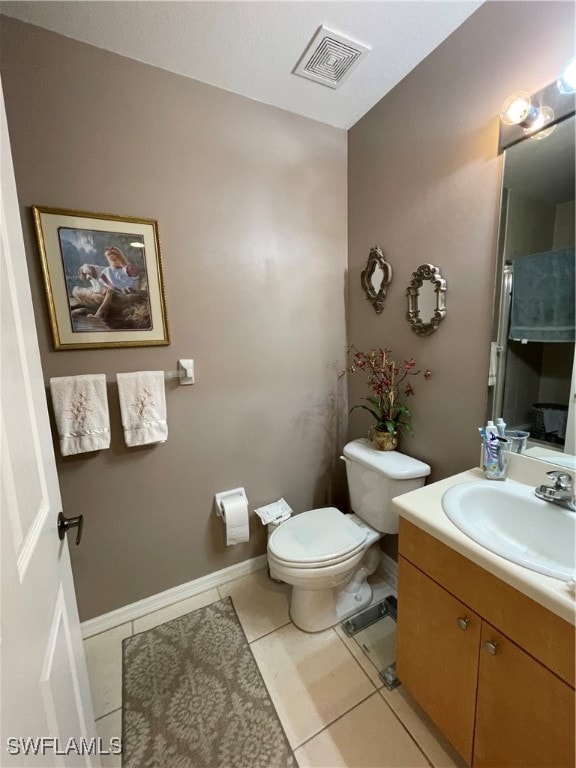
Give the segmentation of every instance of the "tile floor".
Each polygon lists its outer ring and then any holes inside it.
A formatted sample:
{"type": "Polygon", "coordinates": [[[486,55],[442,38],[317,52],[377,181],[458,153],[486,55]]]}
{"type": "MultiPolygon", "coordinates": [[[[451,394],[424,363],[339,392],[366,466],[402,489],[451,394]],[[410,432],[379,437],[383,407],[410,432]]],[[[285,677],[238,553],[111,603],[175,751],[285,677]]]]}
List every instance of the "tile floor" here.
{"type": "MultiPolygon", "coordinates": [[[[85,648],[99,735],[104,739],[121,735],[122,679],[122,639],[226,597],[231,596],[257,663],[299,764],[300,768],[415,768],[430,766],[437,768],[461,767],[465,764],[401,686],[390,692],[383,685],[374,666],[355,641],[347,637],[339,626],[314,634],[303,633],[291,623],[288,612],[290,587],[270,581],[264,569],[86,639],[85,648]]],[[[376,600],[393,591],[381,577],[372,578],[376,600]]],[[[120,766],[120,757],[103,757],[103,766],[120,766]]]]}

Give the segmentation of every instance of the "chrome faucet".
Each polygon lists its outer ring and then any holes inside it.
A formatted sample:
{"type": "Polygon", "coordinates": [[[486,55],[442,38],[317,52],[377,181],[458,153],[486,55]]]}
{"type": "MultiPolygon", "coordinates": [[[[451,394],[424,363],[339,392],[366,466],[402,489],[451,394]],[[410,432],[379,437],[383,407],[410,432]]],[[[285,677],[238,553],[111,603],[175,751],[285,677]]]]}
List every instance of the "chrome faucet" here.
{"type": "Polygon", "coordinates": [[[573,480],[570,474],[560,471],[548,471],[547,476],[554,480],[554,486],[542,485],[535,489],[535,495],[542,499],[567,508],[572,511],[576,511],[576,500],[574,492],[573,480]]]}

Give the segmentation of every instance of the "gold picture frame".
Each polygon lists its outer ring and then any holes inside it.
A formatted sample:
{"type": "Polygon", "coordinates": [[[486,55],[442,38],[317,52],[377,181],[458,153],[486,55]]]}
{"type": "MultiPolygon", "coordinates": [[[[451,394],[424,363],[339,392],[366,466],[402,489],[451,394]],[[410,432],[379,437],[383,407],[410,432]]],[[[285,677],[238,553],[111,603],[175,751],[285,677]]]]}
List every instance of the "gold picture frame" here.
{"type": "Polygon", "coordinates": [[[32,206],[34,224],[41,260],[54,346],[56,350],[64,350],[163,345],[170,345],[162,262],[157,221],[116,215],[32,206]]]}

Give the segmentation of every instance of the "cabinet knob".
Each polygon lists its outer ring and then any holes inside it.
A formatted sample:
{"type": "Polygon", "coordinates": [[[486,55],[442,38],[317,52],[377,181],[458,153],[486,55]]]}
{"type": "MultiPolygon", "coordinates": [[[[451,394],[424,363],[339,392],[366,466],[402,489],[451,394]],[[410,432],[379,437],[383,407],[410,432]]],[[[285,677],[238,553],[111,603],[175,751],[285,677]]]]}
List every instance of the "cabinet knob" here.
{"type": "Polygon", "coordinates": [[[485,650],[492,655],[496,655],[498,651],[498,644],[494,641],[488,641],[484,643],[485,650]]]}
{"type": "Polygon", "coordinates": [[[459,628],[463,631],[467,630],[470,624],[470,620],[466,617],[458,617],[457,620],[457,624],[459,628]]]}

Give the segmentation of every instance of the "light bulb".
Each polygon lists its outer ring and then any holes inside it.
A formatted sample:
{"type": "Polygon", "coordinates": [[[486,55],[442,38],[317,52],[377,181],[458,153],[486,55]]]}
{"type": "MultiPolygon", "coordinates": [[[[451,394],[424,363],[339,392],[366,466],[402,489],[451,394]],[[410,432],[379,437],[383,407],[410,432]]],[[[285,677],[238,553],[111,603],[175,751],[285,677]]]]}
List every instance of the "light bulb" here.
{"type": "Polygon", "coordinates": [[[539,114],[535,121],[529,127],[524,129],[524,133],[531,136],[532,139],[539,140],[544,139],[553,132],[556,126],[554,125],[545,128],[555,117],[554,112],[549,106],[544,106],[539,109],[539,114]]]}
{"type": "Polygon", "coordinates": [[[557,80],[557,86],[560,92],[564,94],[576,93],[576,56],[567,62],[560,74],[557,80]]]}
{"type": "Polygon", "coordinates": [[[532,106],[530,94],[524,91],[518,91],[509,96],[504,103],[501,110],[500,117],[501,121],[507,125],[519,125],[526,126],[531,125],[538,116],[539,108],[532,106]]]}

